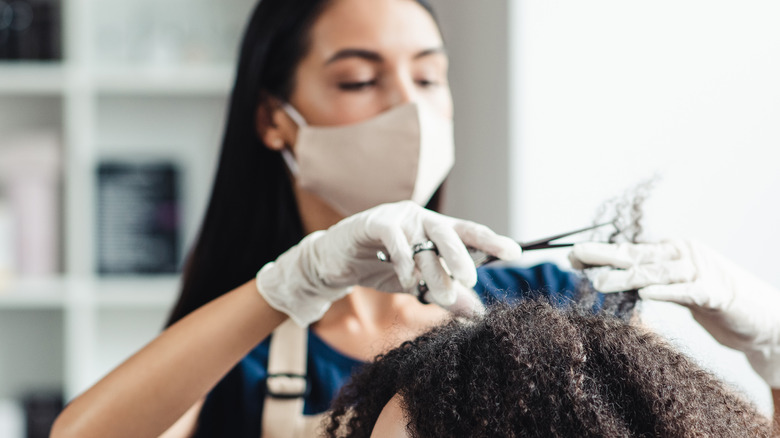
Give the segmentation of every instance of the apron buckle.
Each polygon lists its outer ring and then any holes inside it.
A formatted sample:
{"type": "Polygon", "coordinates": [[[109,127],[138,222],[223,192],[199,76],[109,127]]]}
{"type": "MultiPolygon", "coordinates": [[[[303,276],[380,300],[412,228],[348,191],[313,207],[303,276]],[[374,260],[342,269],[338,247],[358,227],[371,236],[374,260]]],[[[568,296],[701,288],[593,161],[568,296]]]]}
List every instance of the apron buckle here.
{"type": "Polygon", "coordinates": [[[266,382],[266,392],[267,396],[280,399],[289,399],[304,398],[310,394],[310,388],[306,379],[306,375],[290,373],[276,373],[267,375],[266,382]]]}

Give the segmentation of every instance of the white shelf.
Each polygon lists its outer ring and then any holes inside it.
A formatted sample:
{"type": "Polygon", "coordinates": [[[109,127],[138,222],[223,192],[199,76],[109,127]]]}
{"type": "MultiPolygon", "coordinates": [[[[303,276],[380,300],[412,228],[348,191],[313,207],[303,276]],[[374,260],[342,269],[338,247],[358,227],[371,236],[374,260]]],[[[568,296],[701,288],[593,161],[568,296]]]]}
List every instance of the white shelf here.
{"type": "Polygon", "coordinates": [[[166,310],[171,308],[177,298],[179,285],[179,276],[165,276],[163,277],[132,277],[112,279],[102,279],[97,282],[95,297],[96,304],[102,308],[121,308],[166,310]]]}
{"type": "MultiPolygon", "coordinates": [[[[172,66],[158,67],[112,66],[83,70],[89,77],[86,81],[96,93],[108,95],[209,95],[224,96],[231,90],[234,71],[233,66],[172,66]]],[[[29,96],[40,96],[61,95],[72,86],[67,81],[66,67],[57,62],[0,62],[0,95],[29,96]]]]}
{"type": "Polygon", "coordinates": [[[13,279],[4,287],[0,291],[0,310],[5,309],[58,309],[63,307],[67,290],[67,286],[66,281],[60,278],[36,278],[32,279],[13,279]]]}
{"type": "Polygon", "coordinates": [[[110,309],[124,308],[133,309],[168,310],[174,303],[177,297],[179,285],[179,276],[161,276],[159,277],[126,277],[105,279],[99,278],[76,279],[63,277],[20,279],[13,280],[0,290],[0,310],[7,309],[60,309],[73,305],[110,309]]]}
{"type": "Polygon", "coordinates": [[[223,96],[229,92],[232,84],[234,70],[232,66],[172,66],[150,67],[126,67],[114,66],[112,67],[102,67],[95,69],[93,84],[98,93],[108,95],[213,95],[223,96]]]}
{"type": "Polygon", "coordinates": [[[0,95],[58,95],[63,93],[65,88],[65,76],[63,64],[56,62],[21,62],[5,61],[0,63],[0,95]]]}

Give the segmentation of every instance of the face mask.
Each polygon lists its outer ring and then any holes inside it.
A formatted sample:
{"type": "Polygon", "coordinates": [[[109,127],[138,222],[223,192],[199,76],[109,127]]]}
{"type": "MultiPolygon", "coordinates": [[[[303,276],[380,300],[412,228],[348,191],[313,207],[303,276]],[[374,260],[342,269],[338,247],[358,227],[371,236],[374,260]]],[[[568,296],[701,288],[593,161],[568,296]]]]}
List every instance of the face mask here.
{"type": "Polygon", "coordinates": [[[283,157],[300,187],[318,196],[344,216],[348,216],[383,203],[411,200],[424,207],[446,177],[454,164],[453,124],[451,120],[418,103],[409,103],[394,108],[367,121],[341,126],[309,126],[296,110],[287,104],[284,109],[299,126],[295,159],[287,148],[282,151],[283,157]]]}

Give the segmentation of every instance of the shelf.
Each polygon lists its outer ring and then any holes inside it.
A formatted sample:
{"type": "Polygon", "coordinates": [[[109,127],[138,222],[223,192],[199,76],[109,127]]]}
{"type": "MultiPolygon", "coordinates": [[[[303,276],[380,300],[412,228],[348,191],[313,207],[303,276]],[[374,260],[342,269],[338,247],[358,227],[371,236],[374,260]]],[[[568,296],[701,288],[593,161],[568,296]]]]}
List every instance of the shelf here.
{"type": "MultiPolygon", "coordinates": [[[[231,90],[234,72],[233,66],[174,66],[126,67],[114,66],[91,69],[87,68],[79,70],[91,77],[90,83],[98,93],[110,95],[187,95],[224,96],[231,90]]],[[[0,95],[59,95],[64,93],[67,87],[65,69],[61,63],[49,62],[0,62],[0,95]]]]}
{"type": "MultiPolygon", "coordinates": [[[[0,149],[5,145],[2,138],[46,130],[58,132],[64,170],[58,181],[57,238],[60,273],[42,278],[0,275],[0,399],[14,395],[21,387],[63,386],[68,399],[83,391],[107,371],[158,334],[180,291],[180,275],[150,275],[102,276],[93,273],[98,249],[95,228],[98,189],[94,164],[103,158],[179,160],[182,164],[183,216],[200,215],[211,187],[208,181],[221,135],[225,105],[232,88],[235,69],[233,54],[239,45],[240,32],[256,1],[192,2],[178,9],[167,2],[136,2],[81,0],[61,2],[59,33],[63,58],[57,61],[0,60],[0,149]],[[24,354],[3,354],[18,350],[24,354]]],[[[195,234],[186,222],[182,227],[183,237],[195,234]]]]}
{"type": "Polygon", "coordinates": [[[58,62],[18,62],[6,61],[0,63],[0,95],[57,95],[63,93],[65,81],[64,67],[58,62]]]}
{"type": "Polygon", "coordinates": [[[65,280],[58,278],[35,278],[33,279],[13,279],[4,287],[0,291],[0,309],[22,309],[26,308],[47,309],[53,309],[62,308],[64,303],[67,289],[67,285],[65,280]]]}
{"type": "Polygon", "coordinates": [[[103,308],[170,309],[178,296],[179,282],[179,276],[162,276],[149,278],[137,277],[126,277],[97,280],[95,300],[99,307],[103,308]]]}
{"type": "Polygon", "coordinates": [[[60,309],[70,304],[85,305],[106,308],[166,310],[171,308],[177,298],[179,283],[179,276],[163,276],[161,277],[126,277],[106,279],[98,278],[77,279],[62,277],[23,279],[14,279],[0,290],[0,309],[60,309]]]}
{"type": "Polygon", "coordinates": [[[98,93],[106,95],[185,95],[224,96],[231,90],[234,71],[233,66],[204,66],[194,67],[190,66],[130,67],[117,67],[102,67],[95,70],[93,83],[98,93]]]}

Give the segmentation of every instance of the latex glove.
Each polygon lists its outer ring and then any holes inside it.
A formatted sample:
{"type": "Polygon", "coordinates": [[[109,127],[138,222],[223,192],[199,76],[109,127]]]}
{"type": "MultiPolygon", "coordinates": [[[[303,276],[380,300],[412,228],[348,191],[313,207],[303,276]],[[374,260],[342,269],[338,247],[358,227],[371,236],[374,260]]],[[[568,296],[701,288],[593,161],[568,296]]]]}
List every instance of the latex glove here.
{"type": "Polygon", "coordinates": [[[580,269],[590,266],[611,266],[615,268],[598,273],[592,280],[595,288],[604,293],[637,289],[641,298],[672,302],[686,306],[690,309],[694,318],[722,344],[744,352],[755,371],[772,387],[780,388],[780,291],[753,276],[703,245],[683,240],[673,240],[656,244],[629,244],[584,243],[575,245],[569,256],[573,266],[580,269]]]}
{"type": "Polygon", "coordinates": [[[471,246],[505,260],[518,259],[522,251],[517,243],[506,237],[498,235],[485,226],[445,216],[425,209],[410,201],[381,205],[344,219],[327,230],[312,233],[273,262],[267,264],[257,273],[257,285],[260,293],[272,307],[286,313],[303,327],[321,318],[332,302],[346,295],[352,286],[358,285],[386,292],[404,292],[417,295],[418,280],[424,280],[430,288],[424,299],[445,307],[459,305],[474,299],[463,294],[470,292],[477,280],[476,268],[465,246],[471,246]],[[438,248],[439,256],[431,251],[423,251],[413,257],[412,244],[432,240],[438,248]],[[380,249],[390,256],[390,263],[378,261],[376,253],[380,249]]]}

